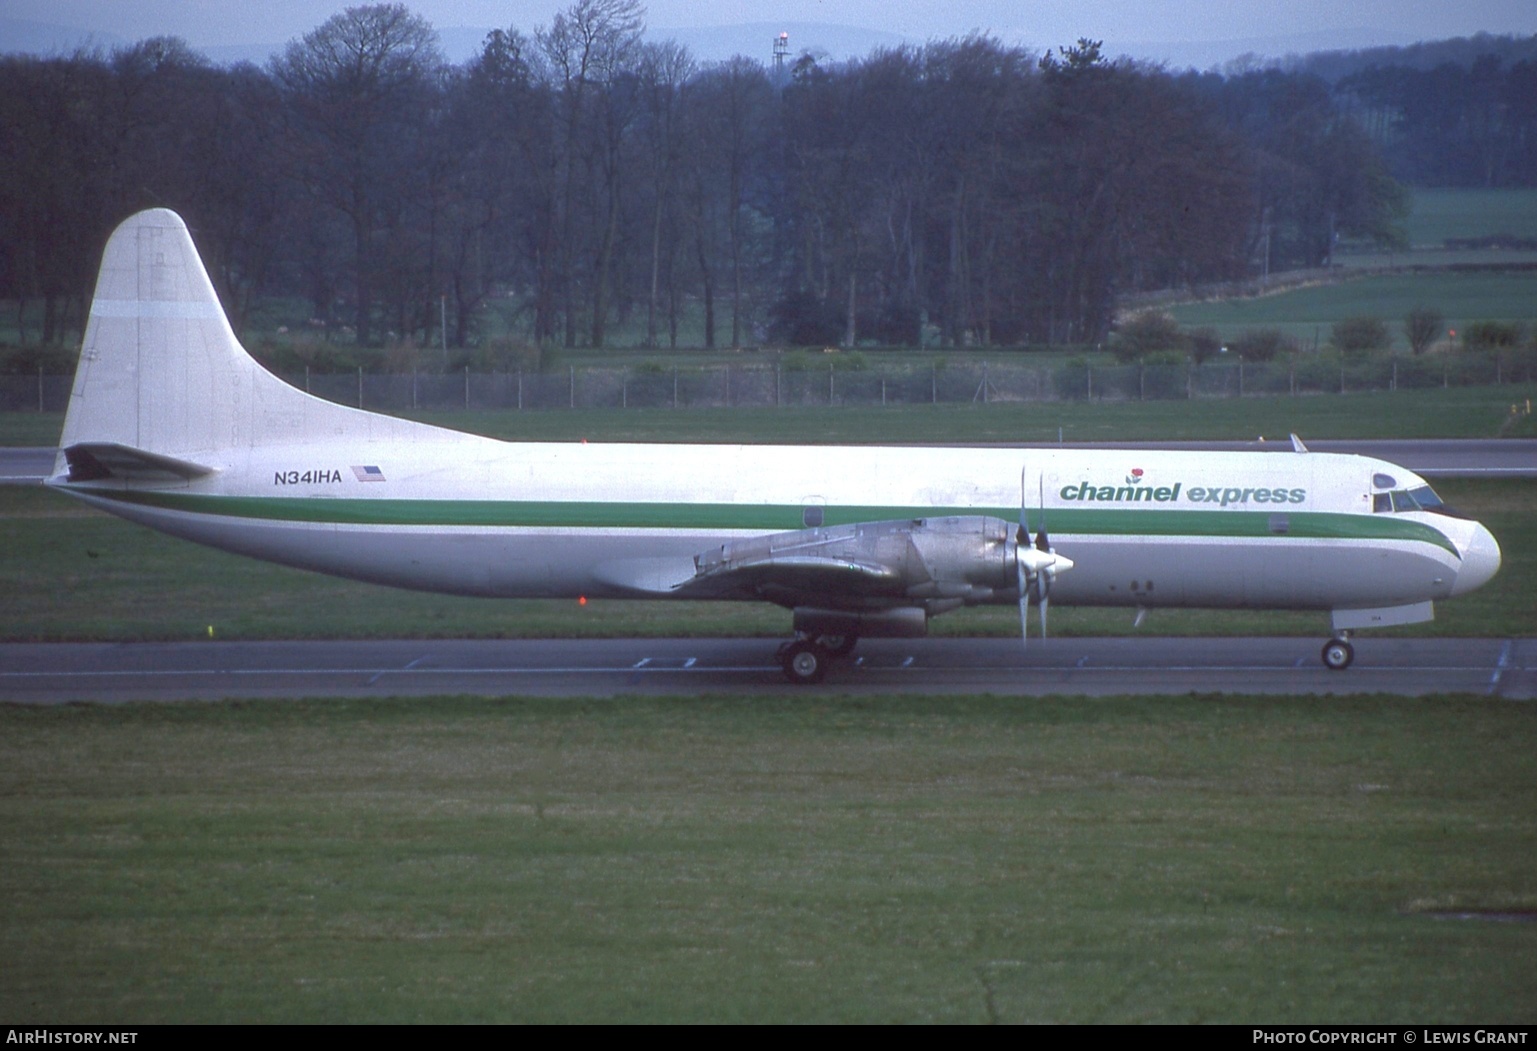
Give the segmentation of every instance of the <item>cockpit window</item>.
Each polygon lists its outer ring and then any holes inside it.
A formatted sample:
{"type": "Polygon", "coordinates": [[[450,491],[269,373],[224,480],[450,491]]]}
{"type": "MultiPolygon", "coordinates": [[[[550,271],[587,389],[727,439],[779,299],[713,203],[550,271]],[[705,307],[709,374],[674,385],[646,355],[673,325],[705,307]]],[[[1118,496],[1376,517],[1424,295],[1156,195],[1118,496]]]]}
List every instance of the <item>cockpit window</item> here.
{"type": "Polygon", "coordinates": [[[1409,494],[1420,508],[1429,511],[1434,511],[1444,507],[1444,503],[1438,495],[1434,492],[1429,485],[1410,490],[1409,494]]]}
{"type": "MultiPolygon", "coordinates": [[[[1411,490],[1395,490],[1391,492],[1379,492],[1372,495],[1373,513],[1422,511],[1446,515],[1452,517],[1465,517],[1444,503],[1429,485],[1422,485],[1411,490]]],[[[1378,474],[1374,478],[1374,484],[1388,476],[1378,474]]]]}

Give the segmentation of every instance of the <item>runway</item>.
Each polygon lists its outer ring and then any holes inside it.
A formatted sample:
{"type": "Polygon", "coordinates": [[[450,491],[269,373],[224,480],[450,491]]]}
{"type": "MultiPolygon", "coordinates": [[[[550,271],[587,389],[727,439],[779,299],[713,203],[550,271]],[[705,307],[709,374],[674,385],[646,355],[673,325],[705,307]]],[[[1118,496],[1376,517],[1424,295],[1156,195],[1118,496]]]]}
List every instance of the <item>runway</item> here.
{"type": "Polygon", "coordinates": [[[371,698],[457,694],[484,696],[601,697],[729,693],[742,696],[793,695],[990,694],[1010,696],[1223,693],[1254,695],[1380,693],[1409,696],[1448,691],[1526,701],[1537,695],[1537,639],[1355,639],[1357,662],[1347,672],[1328,672],[1318,660],[1323,638],[1060,638],[1033,642],[1023,654],[1017,639],[864,640],[853,658],[834,667],[821,687],[794,687],[785,682],[773,657],[777,642],[771,639],[619,640],[429,640],[0,645],[0,701],[25,704],[323,697],[371,698]]]}

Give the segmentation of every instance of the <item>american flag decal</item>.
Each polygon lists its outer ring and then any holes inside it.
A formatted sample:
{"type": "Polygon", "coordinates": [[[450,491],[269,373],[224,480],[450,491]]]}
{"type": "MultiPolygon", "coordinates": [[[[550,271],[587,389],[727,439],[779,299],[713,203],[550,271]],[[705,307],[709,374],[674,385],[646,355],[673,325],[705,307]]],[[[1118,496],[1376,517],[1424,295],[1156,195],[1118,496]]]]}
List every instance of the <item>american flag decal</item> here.
{"type": "Polygon", "coordinates": [[[372,465],[360,466],[355,465],[351,468],[359,482],[381,482],[386,480],[382,471],[378,466],[372,465]]]}

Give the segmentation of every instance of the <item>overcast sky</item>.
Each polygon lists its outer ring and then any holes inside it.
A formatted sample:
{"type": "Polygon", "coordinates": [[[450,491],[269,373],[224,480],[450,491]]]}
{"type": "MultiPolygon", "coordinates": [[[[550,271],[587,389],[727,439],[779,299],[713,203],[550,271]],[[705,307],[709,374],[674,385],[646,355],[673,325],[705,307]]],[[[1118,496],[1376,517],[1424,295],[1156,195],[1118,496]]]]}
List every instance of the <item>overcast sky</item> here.
{"type": "MultiPolygon", "coordinates": [[[[1139,53],[1139,45],[1176,42],[1205,43],[1335,35],[1349,46],[1465,36],[1479,32],[1537,34],[1537,0],[1101,0],[807,0],[654,0],[646,5],[651,29],[692,28],[773,22],[834,24],[898,33],[915,42],[985,30],[1011,43],[1043,48],[1068,43],[1082,36],[1104,40],[1112,53],[1139,53]]],[[[156,35],[179,35],[197,48],[282,43],[303,35],[349,4],[324,0],[0,0],[0,18],[88,28],[130,41],[156,35]]],[[[515,26],[527,32],[546,23],[572,0],[407,0],[408,5],[438,28],[515,26]]]]}

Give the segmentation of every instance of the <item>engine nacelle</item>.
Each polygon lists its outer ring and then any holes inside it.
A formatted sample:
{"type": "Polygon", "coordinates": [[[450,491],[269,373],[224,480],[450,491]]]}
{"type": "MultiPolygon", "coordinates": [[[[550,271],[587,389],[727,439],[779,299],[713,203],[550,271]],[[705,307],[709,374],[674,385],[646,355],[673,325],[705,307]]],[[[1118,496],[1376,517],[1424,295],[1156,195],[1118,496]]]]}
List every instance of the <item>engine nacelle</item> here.
{"type": "Polygon", "coordinates": [[[859,612],[803,607],[795,607],[793,624],[795,632],[810,636],[834,636],[868,638],[918,638],[927,635],[928,612],[923,607],[912,606],[859,612]]]}
{"type": "MultiPolygon", "coordinates": [[[[786,532],[729,543],[696,559],[697,585],[746,590],[783,606],[827,611],[827,595],[837,594],[841,612],[867,614],[902,607],[925,611],[928,615],[993,600],[1000,592],[1012,598],[1017,592],[1012,524],[991,516],[958,516],[952,517],[880,521],[786,532]]],[[[824,634],[853,633],[825,627],[824,634]]]]}

